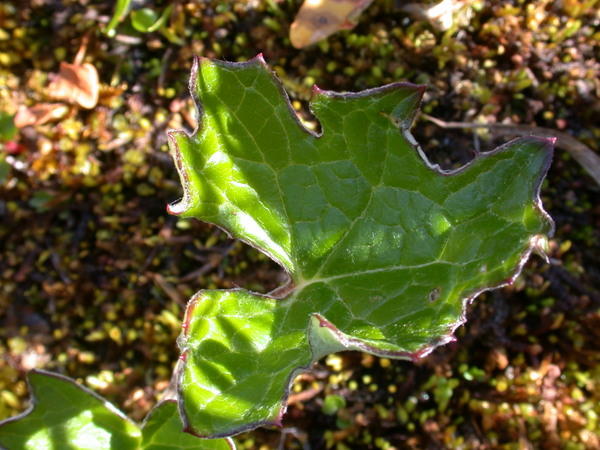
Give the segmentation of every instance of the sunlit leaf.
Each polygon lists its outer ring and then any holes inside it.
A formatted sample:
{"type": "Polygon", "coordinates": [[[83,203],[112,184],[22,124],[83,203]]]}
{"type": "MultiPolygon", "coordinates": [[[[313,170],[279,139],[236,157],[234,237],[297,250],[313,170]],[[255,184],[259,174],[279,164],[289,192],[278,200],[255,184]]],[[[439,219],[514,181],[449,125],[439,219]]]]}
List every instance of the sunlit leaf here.
{"type": "Polygon", "coordinates": [[[99,450],[228,450],[233,448],[232,442],[226,439],[206,440],[200,439],[182,431],[182,424],[177,412],[176,404],[172,401],[161,402],[151,413],[141,428],[111,404],[90,390],[61,375],[37,370],[29,373],[29,381],[32,398],[32,404],[29,410],[18,416],[0,422],[0,447],[12,450],[38,450],[42,449],[99,450]]]}
{"type": "Polygon", "coordinates": [[[386,357],[416,359],[453,339],[453,332],[464,320],[466,304],[483,291],[512,282],[533,249],[540,246],[553,224],[539,203],[539,188],[552,156],[551,140],[525,137],[479,157],[458,171],[444,172],[429,163],[409,133],[424,88],[402,82],[358,93],[339,94],[315,88],[310,107],[324,130],[320,136],[307,131],[297,120],[278,81],[259,57],[247,63],[230,63],[201,59],[192,74],[191,91],[201,102],[201,125],[194,135],[173,131],[168,136],[184,189],[183,199],[169,207],[172,213],[212,222],[273,258],[290,274],[290,283],[267,296],[240,289],[200,291],[189,303],[180,342],[183,352],[178,374],[181,414],[187,429],[203,436],[224,436],[264,424],[279,424],[292,379],[319,357],[342,350],[359,350],[386,357]]]}
{"type": "Polygon", "coordinates": [[[182,432],[182,423],[177,410],[177,406],[175,401],[165,401],[154,409],[144,423],[142,430],[142,440],[141,447],[146,450],[164,450],[179,449],[202,450],[230,450],[234,447],[232,442],[227,439],[200,439],[190,434],[182,432]]]}
{"type": "Polygon", "coordinates": [[[112,405],[89,390],[60,375],[39,371],[29,373],[29,380],[33,401],[32,407],[24,414],[0,423],[0,445],[11,450],[23,449],[32,450],[62,448],[95,450],[100,449],[137,449],[141,434],[140,428],[112,405]]]}

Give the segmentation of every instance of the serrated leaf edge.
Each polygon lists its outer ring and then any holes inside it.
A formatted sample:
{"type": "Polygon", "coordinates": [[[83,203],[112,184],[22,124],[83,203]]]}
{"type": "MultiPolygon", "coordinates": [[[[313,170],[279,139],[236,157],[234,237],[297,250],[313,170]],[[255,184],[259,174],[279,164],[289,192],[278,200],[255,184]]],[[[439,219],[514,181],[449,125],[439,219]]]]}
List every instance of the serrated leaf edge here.
{"type": "MultiPolygon", "coordinates": [[[[472,160],[457,169],[445,170],[438,165],[431,163],[422,149],[409,131],[420,109],[420,104],[425,87],[408,83],[398,82],[362,91],[341,93],[323,90],[317,86],[313,85],[313,96],[320,95],[335,98],[359,98],[399,88],[414,87],[420,95],[413,113],[409,119],[397,124],[399,129],[427,167],[435,173],[444,176],[453,176],[466,170],[480,159],[492,156],[520,143],[537,143],[543,145],[547,151],[543,167],[534,183],[533,203],[537,211],[551,227],[547,236],[553,236],[555,228],[554,221],[544,209],[540,197],[541,186],[552,162],[553,150],[556,139],[531,136],[514,139],[488,152],[477,152],[472,160]]],[[[416,361],[428,355],[437,347],[456,340],[454,334],[457,328],[466,322],[467,307],[477,297],[484,292],[511,285],[520,274],[532,252],[540,250],[538,234],[531,238],[528,246],[523,252],[512,275],[499,283],[481,288],[466,296],[462,300],[461,314],[458,320],[449,327],[447,333],[443,334],[434,342],[414,352],[401,352],[381,350],[367,344],[363,341],[347,335],[318,313],[313,313],[311,317],[316,317],[321,325],[336,335],[342,345],[378,356],[416,361]]],[[[179,413],[184,425],[184,431],[200,438],[218,438],[232,436],[262,426],[281,426],[283,416],[286,412],[291,383],[297,375],[309,369],[316,360],[312,359],[309,365],[293,369],[282,397],[280,410],[274,419],[255,422],[233,429],[226,433],[219,433],[212,435],[202,435],[194,429],[185,412],[181,378],[184,372],[187,358],[184,349],[175,370],[175,377],[179,413]]],[[[181,214],[188,209],[189,196],[185,182],[187,175],[181,161],[180,150],[173,135],[184,132],[188,138],[193,138],[201,127],[202,105],[194,89],[200,60],[205,58],[195,58],[190,78],[189,89],[195,104],[198,117],[198,125],[191,134],[181,130],[168,130],[167,134],[173,145],[173,157],[182,181],[184,192],[182,199],[169,205],[167,209],[169,213],[176,215],[181,214]]],[[[246,62],[210,61],[234,68],[242,68],[248,65],[261,64],[271,74],[292,116],[303,130],[317,138],[323,134],[313,132],[302,125],[291,105],[288,95],[281,82],[269,68],[260,52],[256,57],[246,62]]],[[[262,252],[281,265],[287,273],[288,281],[268,294],[247,291],[254,295],[268,299],[283,300],[293,294],[296,288],[285,265],[267,251],[257,247],[242,238],[238,239],[262,252]]],[[[194,307],[206,290],[201,290],[192,297],[187,305],[183,327],[185,332],[194,307]]],[[[223,292],[243,291],[242,288],[219,290],[223,292]]],[[[232,233],[223,227],[217,226],[231,237],[232,233]]]]}
{"type": "MultiPolygon", "coordinates": [[[[136,423],[113,404],[94,391],[70,378],[61,374],[40,369],[32,369],[28,374],[27,380],[28,390],[30,394],[30,400],[29,405],[26,410],[19,414],[0,421],[0,428],[5,425],[18,421],[25,418],[34,411],[39,401],[36,395],[33,387],[33,383],[29,374],[38,374],[55,378],[59,380],[67,382],[72,385],[101,402],[109,411],[137,428],[140,433],[140,439],[143,435],[143,428],[150,419],[153,413],[164,403],[177,403],[176,399],[166,399],[158,402],[149,412],[144,418],[141,424],[136,423]]],[[[237,450],[234,441],[228,437],[224,437],[226,442],[232,450],[237,450]]],[[[184,431],[182,426],[182,433],[184,431]]],[[[4,447],[0,446],[3,450],[4,447]]]]}

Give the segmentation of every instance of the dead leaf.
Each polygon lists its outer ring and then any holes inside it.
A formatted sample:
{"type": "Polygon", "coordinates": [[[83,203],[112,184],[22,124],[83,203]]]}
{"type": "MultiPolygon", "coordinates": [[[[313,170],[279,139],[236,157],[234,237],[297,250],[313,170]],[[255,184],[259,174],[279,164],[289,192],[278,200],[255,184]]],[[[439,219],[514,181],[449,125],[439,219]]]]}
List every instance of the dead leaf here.
{"type": "Polygon", "coordinates": [[[121,83],[120,85],[114,86],[101,85],[99,91],[99,98],[98,103],[105,106],[114,107],[114,103],[117,99],[121,97],[123,93],[128,87],[126,83],[121,83]]]}
{"type": "Polygon", "coordinates": [[[41,103],[30,107],[20,106],[14,118],[14,123],[17,128],[22,128],[28,126],[34,126],[61,119],[66,115],[69,109],[66,105],[58,103],[41,103]]]}
{"type": "Polygon", "coordinates": [[[305,0],[291,26],[290,33],[290,39],[293,46],[297,48],[302,48],[317,42],[340,30],[353,28],[356,24],[357,19],[365,8],[369,6],[373,0],[305,0]]]}
{"type": "Polygon", "coordinates": [[[65,101],[69,103],[77,104],[84,108],[89,109],[95,107],[98,101],[99,91],[99,79],[97,71],[93,65],[88,63],[80,64],[72,64],[61,61],[59,74],[52,81],[47,88],[47,95],[52,98],[65,101]]]}
{"type": "Polygon", "coordinates": [[[450,29],[453,25],[455,20],[455,14],[465,7],[472,3],[471,0],[442,0],[442,1],[434,5],[429,6],[418,3],[410,3],[401,7],[401,10],[406,12],[421,20],[427,20],[433,24],[434,26],[443,31],[450,29]]]}

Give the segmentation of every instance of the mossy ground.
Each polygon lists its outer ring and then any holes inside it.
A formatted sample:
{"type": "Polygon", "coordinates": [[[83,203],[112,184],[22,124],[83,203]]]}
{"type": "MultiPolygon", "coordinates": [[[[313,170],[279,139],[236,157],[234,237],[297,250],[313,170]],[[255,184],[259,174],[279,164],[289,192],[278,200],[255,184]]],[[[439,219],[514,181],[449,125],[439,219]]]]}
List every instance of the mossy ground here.
{"type": "MultiPolygon", "coordinates": [[[[309,122],[306,104],[313,82],[325,89],[354,91],[402,79],[430,85],[422,108],[430,115],[449,120],[534,124],[565,131],[600,152],[600,4],[592,0],[471,2],[450,30],[444,31],[399,11],[395,1],[375,0],[354,30],[342,32],[309,49],[295,50],[286,36],[300,1],[176,1],[168,27],[170,34],[135,32],[126,18],[112,38],[102,33],[111,16],[114,2],[29,0],[0,4],[0,110],[12,115],[20,104],[31,105],[44,101],[48,75],[75,55],[85,34],[90,38],[85,59],[98,69],[102,85],[99,105],[90,111],[73,107],[61,121],[22,129],[0,151],[0,419],[26,407],[25,370],[36,367],[57,371],[82,381],[140,420],[166,388],[178,351],[175,343],[186,300],[198,289],[237,286],[268,292],[283,280],[279,269],[267,258],[207,225],[166,215],[165,205],[180,195],[178,179],[166,147],[166,128],[194,128],[195,120],[186,85],[193,55],[244,61],[261,51],[281,78],[300,114],[309,122]]],[[[514,285],[480,297],[469,310],[469,322],[458,330],[457,342],[442,347],[416,364],[351,353],[330,356],[297,380],[282,430],[260,430],[237,437],[241,448],[575,448],[600,448],[600,187],[563,151],[558,149],[541,197],[558,226],[551,244],[549,265],[534,256],[514,285]]],[[[472,148],[491,149],[497,142],[484,133],[439,130],[431,123],[419,120],[413,132],[431,159],[449,168],[470,159],[472,148]]],[[[146,4],[161,12],[169,1],[146,4]]]]}

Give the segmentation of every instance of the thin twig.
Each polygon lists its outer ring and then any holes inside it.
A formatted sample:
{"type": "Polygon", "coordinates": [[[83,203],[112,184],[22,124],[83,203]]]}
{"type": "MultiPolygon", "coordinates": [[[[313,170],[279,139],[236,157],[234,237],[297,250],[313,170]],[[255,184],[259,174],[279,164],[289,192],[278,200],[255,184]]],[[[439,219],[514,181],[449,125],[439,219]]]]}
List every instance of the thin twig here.
{"type": "Polygon", "coordinates": [[[487,124],[460,122],[447,122],[425,114],[420,115],[425,119],[444,129],[488,129],[493,133],[500,135],[514,135],[523,136],[532,135],[544,137],[557,137],[556,146],[569,152],[570,154],[595,181],[600,187],[600,157],[590,148],[578,140],[566,133],[552,129],[543,127],[523,125],[503,124],[495,123],[487,124]]]}
{"type": "Polygon", "coordinates": [[[220,265],[222,261],[236,245],[235,240],[228,245],[222,248],[214,247],[212,255],[208,257],[208,261],[204,265],[197,269],[179,278],[179,282],[187,282],[192,280],[197,279],[206,274],[220,265]]]}
{"type": "Polygon", "coordinates": [[[292,405],[298,403],[302,403],[311,399],[321,393],[323,389],[321,386],[317,388],[313,388],[303,391],[299,393],[292,394],[288,397],[287,406],[292,405]]]}
{"type": "Polygon", "coordinates": [[[89,33],[85,33],[81,41],[80,46],[74,60],[73,64],[78,66],[82,64],[84,60],[86,52],[88,47],[89,41],[89,33]]]}
{"type": "Polygon", "coordinates": [[[163,56],[161,63],[161,69],[160,74],[158,78],[157,85],[159,89],[163,88],[165,80],[169,67],[169,62],[173,52],[173,47],[168,47],[163,56]]]}
{"type": "Polygon", "coordinates": [[[154,281],[156,285],[162,289],[169,298],[179,305],[186,306],[186,302],[182,296],[176,288],[172,285],[161,275],[157,273],[151,273],[150,276],[154,281]]]}

